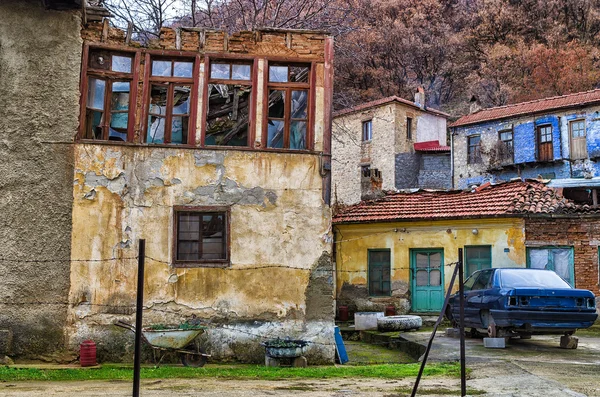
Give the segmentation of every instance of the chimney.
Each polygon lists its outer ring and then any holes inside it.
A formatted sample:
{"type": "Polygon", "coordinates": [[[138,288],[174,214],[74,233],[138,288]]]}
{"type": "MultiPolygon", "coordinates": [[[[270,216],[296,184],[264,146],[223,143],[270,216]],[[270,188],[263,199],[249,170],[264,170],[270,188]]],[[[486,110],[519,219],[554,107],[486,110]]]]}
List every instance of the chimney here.
{"type": "Polygon", "coordinates": [[[426,108],[425,107],[425,92],[423,87],[421,86],[420,85],[415,93],[414,101],[416,105],[422,109],[426,108]]]}
{"type": "Polygon", "coordinates": [[[470,104],[469,114],[475,113],[476,112],[482,109],[482,107],[476,95],[473,95],[470,100],[469,102],[470,104]]]}

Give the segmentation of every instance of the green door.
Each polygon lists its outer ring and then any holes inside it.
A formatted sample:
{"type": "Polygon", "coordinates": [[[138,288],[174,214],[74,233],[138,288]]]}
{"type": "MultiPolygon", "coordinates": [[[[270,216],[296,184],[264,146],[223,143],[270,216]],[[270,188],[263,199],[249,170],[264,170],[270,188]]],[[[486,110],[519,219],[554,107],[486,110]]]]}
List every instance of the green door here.
{"type": "Polygon", "coordinates": [[[412,299],[412,312],[438,312],[442,309],[444,297],[443,278],[443,249],[411,249],[412,299]]]}

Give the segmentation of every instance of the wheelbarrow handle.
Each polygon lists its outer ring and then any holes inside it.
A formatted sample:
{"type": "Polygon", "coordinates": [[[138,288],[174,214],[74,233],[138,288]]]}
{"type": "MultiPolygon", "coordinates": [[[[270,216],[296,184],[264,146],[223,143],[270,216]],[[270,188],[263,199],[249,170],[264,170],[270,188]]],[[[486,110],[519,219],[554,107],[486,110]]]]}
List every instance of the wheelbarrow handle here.
{"type": "Polygon", "coordinates": [[[135,326],[120,320],[117,320],[114,324],[114,325],[128,330],[134,333],[136,332],[135,326]]]}

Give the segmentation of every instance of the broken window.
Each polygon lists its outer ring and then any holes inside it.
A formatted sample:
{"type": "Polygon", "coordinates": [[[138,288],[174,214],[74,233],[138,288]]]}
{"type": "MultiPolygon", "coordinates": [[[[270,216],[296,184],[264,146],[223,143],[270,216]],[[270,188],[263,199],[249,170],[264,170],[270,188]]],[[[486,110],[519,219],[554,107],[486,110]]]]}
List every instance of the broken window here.
{"type": "Polygon", "coordinates": [[[149,83],[149,102],[147,106],[146,143],[193,144],[190,140],[191,122],[191,117],[193,106],[193,98],[195,98],[194,59],[181,58],[183,59],[151,59],[149,83]]]}
{"type": "Polygon", "coordinates": [[[115,52],[103,49],[91,48],[88,54],[85,85],[85,94],[83,98],[84,106],[84,112],[80,135],[81,139],[125,141],[131,140],[133,133],[133,118],[135,91],[132,96],[134,63],[135,56],[130,53],[115,52]]]}
{"type": "Polygon", "coordinates": [[[310,67],[303,65],[270,65],[268,69],[268,89],[267,142],[267,148],[304,149],[309,148],[308,141],[309,111],[309,96],[310,86],[309,81],[310,67]]]}
{"type": "Polygon", "coordinates": [[[367,141],[371,141],[372,139],[372,120],[362,121],[362,141],[366,142],[367,141]]]}
{"type": "Polygon", "coordinates": [[[385,249],[383,250],[368,250],[368,270],[369,296],[389,296],[391,293],[391,254],[389,249],[385,249]]]}
{"type": "Polygon", "coordinates": [[[553,161],[553,153],[552,130],[552,125],[546,125],[537,127],[538,156],[538,161],[553,161]]]}
{"type": "Polygon", "coordinates": [[[220,208],[201,210],[189,209],[184,207],[175,210],[175,223],[176,227],[175,234],[175,254],[174,263],[182,266],[198,264],[219,264],[224,265],[228,264],[229,259],[228,234],[228,214],[227,209],[220,208]]]}
{"type": "Polygon", "coordinates": [[[412,118],[408,117],[407,116],[406,123],[406,133],[407,139],[412,139],[412,118]]]}
{"type": "Polygon", "coordinates": [[[249,127],[251,111],[252,85],[251,77],[252,73],[252,65],[248,63],[236,63],[215,61],[211,63],[208,84],[208,102],[206,114],[206,125],[204,143],[206,145],[239,146],[249,146],[249,127]]]}
{"type": "Polygon", "coordinates": [[[502,162],[511,161],[509,162],[514,162],[514,153],[513,134],[513,130],[504,130],[499,132],[499,141],[501,142],[501,146],[499,146],[499,152],[500,150],[499,156],[502,162]]]}
{"type": "Polygon", "coordinates": [[[467,137],[468,141],[467,162],[469,164],[476,164],[481,163],[481,144],[479,135],[475,135],[467,137]]]}
{"type": "Polygon", "coordinates": [[[491,246],[469,246],[465,248],[465,270],[466,272],[465,277],[468,277],[476,271],[484,269],[491,268],[491,246]]]}
{"type": "Polygon", "coordinates": [[[570,136],[571,150],[571,159],[583,159],[587,158],[587,146],[586,135],[585,120],[576,120],[569,123],[570,136]]]}
{"type": "Polygon", "coordinates": [[[552,270],[555,272],[574,288],[574,265],[573,248],[569,247],[559,248],[548,248],[542,247],[540,248],[528,248],[527,251],[528,256],[527,259],[528,267],[538,269],[545,269],[552,270]]]}

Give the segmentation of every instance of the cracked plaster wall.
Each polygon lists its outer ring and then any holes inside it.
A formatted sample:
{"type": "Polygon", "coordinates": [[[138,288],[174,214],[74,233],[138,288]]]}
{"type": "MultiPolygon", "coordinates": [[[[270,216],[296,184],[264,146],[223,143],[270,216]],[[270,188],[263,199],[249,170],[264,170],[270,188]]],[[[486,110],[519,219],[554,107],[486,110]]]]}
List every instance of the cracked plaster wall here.
{"type": "Polygon", "coordinates": [[[71,141],[77,129],[79,112],[79,80],[81,53],[80,20],[78,12],[47,11],[38,0],[15,1],[0,1],[0,113],[0,172],[2,176],[0,183],[0,257],[8,261],[0,260],[0,303],[10,303],[1,305],[0,316],[0,329],[12,329],[13,339],[8,354],[33,357],[57,351],[64,346],[63,326],[66,320],[68,295],[72,194],[72,145],[49,143],[71,141]],[[23,261],[59,259],[47,262],[25,262],[23,261]],[[26,304],[29,302],[45,302],[42,304],[26,304]]]}
{"type": "MultiPolygon", "coordinates": [[[[75,152],[72,257],[96,260],[111,258],[134,258],[137,254],[137,239],[146,239],[145,307],[145,323],[177,323],[193,314],[210,321],[218,327],[234,328],[210,330],[204,340],[219,359],[237,357],[243,361],[257,361],[257,331],[272,336],[300,336],[329,343],[329,333],[333,332],[333,285],[331,261],[330,209],[322,201],[322,185],[318,155],[235,151],[221,151],[76,144],[75,152]],[[173,240],[173,206],[214,206],[231,206],[231,268],[175,268],[170,265],[173,240]]],[[[117,318],[131,321],[135,299],[137,259],[122,259],[96,262],[74,262],[72,267],[70,301],[75,304],[71,312],[69,334],[72,347],[92,333],[101,345],[109,340],[115,328],[109,325],[117,318]]],[[[330,362],[333,358],[333,349],[324,345],[312,352],[312,361],[330,362]]]]}

